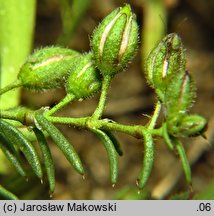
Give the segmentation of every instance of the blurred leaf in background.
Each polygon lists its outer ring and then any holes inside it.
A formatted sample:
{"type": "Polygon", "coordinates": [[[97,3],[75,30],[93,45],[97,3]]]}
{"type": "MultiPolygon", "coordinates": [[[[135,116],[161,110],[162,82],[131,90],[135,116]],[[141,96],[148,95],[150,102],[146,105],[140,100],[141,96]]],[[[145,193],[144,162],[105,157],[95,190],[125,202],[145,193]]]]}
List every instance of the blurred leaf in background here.
{"type": "Polygon", "coordinates": [[[69,44],[69,42],[74,34],[77,27],[83,17],[89,6],[91,0],[61,0],[60,3],[60,9],[62,24],[63,28],[63,32],[59,37],[57,43],[65,46],[69,44]]]}

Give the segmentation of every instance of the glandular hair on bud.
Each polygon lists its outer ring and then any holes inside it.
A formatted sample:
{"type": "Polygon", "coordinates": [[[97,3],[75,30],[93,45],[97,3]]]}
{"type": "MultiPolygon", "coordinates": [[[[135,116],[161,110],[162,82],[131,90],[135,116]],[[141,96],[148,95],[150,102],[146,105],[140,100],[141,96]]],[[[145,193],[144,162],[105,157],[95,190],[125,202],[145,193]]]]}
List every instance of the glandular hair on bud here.
{"type": "Polygon", "coordinates": [[[94,64],[91,52],[87,54],[83,55],[79,60],[75,67],[71,72],[66,84],[66,90],[67,94],[71,94],[75,96],[76,99],[83,99],[91,96],[95,93],[101,89],[102,83],[102,82],[99,71],[97,69],[94,64]]]}
{"type": "Polygon", "coordinates": [[[125,69],[135,54],[137,50],[138,44],[138,27],[135,16],[132,12],[130,7],[128,4],[121,8],[117,8],[106,17],[95,30],[92,36],[91,43],[91,47],[93,52],[95,63],[98,68],[103,76],[108,75],[112,76],[119,72],[125,69]]]}
{"type": "Polygon", "coordinates": [[[22,83],[22,86],[33,90],[43,90],[56,88],[60,86],[63,86],[72,69],[76,63],[76,61],[81,55],[80,53],[71,49],[64,48],[58,47],[47,47],[37,50],[35,50],[33,54],[29,56],[27,60],[20,69],[17,79],[22,83]]]}
{"type": "Polygon", "coordinates": [[[184,114],[185,115],[192,105],[194,101],[196,94],[196,89],[195,84],[192,78],[189,73],[186,70],[184,74],[181,73],[177,75],[175,75],[167,87],[165,97],[166,115],[166,119],[170,119],[172,116],[176,116],[177,119],[181,118],[184,114]]]}

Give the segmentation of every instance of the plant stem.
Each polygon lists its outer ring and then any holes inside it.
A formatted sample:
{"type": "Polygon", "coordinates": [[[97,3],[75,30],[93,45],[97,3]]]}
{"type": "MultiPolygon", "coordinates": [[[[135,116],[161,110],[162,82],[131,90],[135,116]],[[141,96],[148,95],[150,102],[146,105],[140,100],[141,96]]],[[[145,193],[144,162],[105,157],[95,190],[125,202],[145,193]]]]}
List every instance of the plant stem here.
{"type": "Polygon", "coordinates": [[[163,123],[162,128],[162,135],[165,141],[165,142],[170,150],[173,150],[174,148],[174,147],[171,140],[167,130],[167,124],[165,123],[163,123]]]}
{"type": "Polygon", "coordinates": [[[76,98],[75,97],[73,94],[67,94],[61,101],[52,108],[46,112],[45,111],[45,116],[49,116],[54,114],[56,112],[61,109],[76,98]]]}
{"type": "Polygon", "coordinates": [[[160,101],[158,101],[155,107],[155,109],[152,117],[149,123],[148,128],[149,129],[153,129],[155,127],[157,119],[158,119],[160,112],[161,108],[161,104],[160,101]]]}
{"type": "Polygon", "coordinates": [[[101,94],[98,105],[95,111],[92,116],[92,118],[97,119],[99,119],[102,115],[104,111],[107,95],[108,89],[110,85],[110,83],[112,79],[112,77],[110,76],[105,76],[103,80],[101,94]]]}
{"type": "Polygon", "coordinates": [[[51,122],[51,123],[66,124],[77,127],[84,128],[86,127],[86,123],[87,121],[90,117],[73,118],[61,117],[60,117],[46,116],[47,120],[51,122]]]}
{"type": "MultiPolygon", "coordinates": [[[[30,124],[33,118],[32,113],[34,113],[30,110],[24,107],[17,107],[19,108],[15,108],[10,110],[1,110],[0,113],[0,120],[1,118],[6,119],[8,119],[17,121],[23,124],[24,125],[25,125],[29,122],[30,124]]],[[[13,124],[15,125],[15,121],[13,124]]]]}
{"type": "Polygon", "coordinates": [[[139,138],[143,137],[143,131],[147,130],[147,128],[141,125],[125,125],[117,123],[107,122],[104,120],[97,120],[99,121],[95,122],[95,125],[99,127],[100,129],[110,131],[115,131],[125,133],[137,138],[139,138]]]}
{"type": "Polygon", "coordinates": [[[24,120],[22,114],[20,116],[20,112],[6,111],[0,111],[0,119],[5,118],[3,119],[8,119],[18,121],[22,123],[24,120]]]}
{"type": "MultiPolygon", "coordinates": [[[[105,119],[100,119],[102,120],[91,118],[93,117],[84,117],[76,118],[64,117],[46,116],[46,118],[49,122],[53,123],[62,124],[68,124],[68,125],[80,128],[91,129],[95,128],[98,129],[109,131],[115,131],[125,133],[137,138],[143,138],[144,136],[144,132],[150,133],[157,136],[162,136],[162,127],[156,129],[148,128],[144,126],[140,125],[124,125],[119,123],[106,121],[105,119]]],[[[23,111],[24,112],[16,111],[18,112],[10,111],[1,111],[0,116],[0,118],[11,119],[21,122],[21,123],[25,123],[26,120],[25,117],[31,115],[23,111]]],[[[28,119],[33,119],[33,116],[30,118],[28,119]]]]}
{"type": "Polygon", "coordinates": [[[84,128],[94,128],[103,130],[112,131],[122,132],[138,138],[141,138],[143,135],[143,131],[148,130],[147,128],[141,125],[125,125],[117,123],[108,122],[105,120],[100,120],[94,119],[90,117],[75,118],[57,117],[48,116],[46,117],[50,122],[54,123],[67,124],[77,127],[84,128]]]}
{"type": "Polygon", "coordinates": [[[17,80],[12,83],[8,85],[1,89],[0,90],[0,95],[1,95],[15,88],[22,86],[22,83],[18,80],[17,80]]]}

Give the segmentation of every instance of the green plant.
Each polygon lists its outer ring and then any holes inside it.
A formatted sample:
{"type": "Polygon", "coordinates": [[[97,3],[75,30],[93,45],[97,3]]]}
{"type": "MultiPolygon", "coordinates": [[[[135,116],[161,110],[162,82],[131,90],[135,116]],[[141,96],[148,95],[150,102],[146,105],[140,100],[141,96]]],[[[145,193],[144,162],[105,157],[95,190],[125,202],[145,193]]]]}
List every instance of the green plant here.
{"type": "MultiPolygon", "coordinates": [[[[112,120],[102,118],[106,102],[107,92],[113,76],[126,69],[127,65],[133,57],[136,52],[138,44],[138,28],[135,17],[129,5],[117,9],[105,18],[94,32],[91,41],[91,51],[87,54],[80,54],[68,49],[51,47],[35,51],[21,68],[18,78],[19,85],[8,85],[0,90],[0,95],[5,93],[14,87],[22,86],[32,89],[44,89],[53,88],[64,84],[67,94],[64,99],[51,109],[44,107],[38,110],[33,110],[23,107],[19,107],[7,110],[0,110],[0,146],[8,159],[14,166],[19,174],[25,177],[26,173],[19,152],[23,153],[36,175],[42,180],[43,176],[40,159],[32,141],[37,140],[40,147],[44,161],[44,168],[48,178],[51,193],[55,187],[55,178],[54,163],[46,139],[47,135],[51,137],[54,142],[77,172],[84,176],[84,169],[78,154],[72,145],[54,125],[55,123],[68,125],[88,130],[95,134],[102,142],[106,150],[109,159],[110,177],[113,185],[117,182],[118,174],[118,156],[123,155],[117,140],[111,132],[115,131],[122,132],[142,140],[144,144],[144,155],[141,170],[137,182],[139,189],[143,190],[152,170],[154,158],[154,137],[162,137],[170,149],[176,151],[180,157],[188,184],[191,184],[191,170],[182,144],[179,138],[199,135],[204,132],[207,122],[202,116],[188,114],[195,96],[195,85],[186,69],[184,48],[180,38],[176,33],[168,34],[150,53],[146,61],[145,71],[148,82],[157,94],[157,101],[154,112],[149,122],[145,125],[123,125],[112,120]],[[61,117],[54,115],[60,109],[73,100],[82,100],[92,96],[101,89],[100,100],[94,112],[91,116],[75,118],[69,117],[61,117]],[[9,119],[19,122],[33,132],[35,136],[30,133],[22,134],[18,127],[7,121],[9,119]],[[164,118],[161,123],[160,127],[156,128],[157,119],[163,110],[164,118]],[[57,68],[57,78],[52,76],[57,68]],[[59,56],[58,51],[63,51],[59,56]],[[50,84],[49,79],[54,79],[50,84]]],[[[7,193],[0,188],[2,194],[7,193]]],[[[8,191],[8,198],[12,198],[8,191]]]]}
{"type": "MultiPolygon", "coordinates": [[[[17,2],[12,0],[5,1],[1,0],[0,3],[1,7],[0,8],[0,50],[1,82],[1,88],[5,87],[5,86],[14,81],[17,76],[20,67],[24,62],[29,54],[31,50],[32,42],[33,39],[36,2],[35,0],[25,0],[21,2],[17,2]]],[[[1,101],[0,106],[1,109],[7,109],[11,107],[19,105],[19,97],[20,93],[19,89],[6,93],[0,97],[1,101]]]]}

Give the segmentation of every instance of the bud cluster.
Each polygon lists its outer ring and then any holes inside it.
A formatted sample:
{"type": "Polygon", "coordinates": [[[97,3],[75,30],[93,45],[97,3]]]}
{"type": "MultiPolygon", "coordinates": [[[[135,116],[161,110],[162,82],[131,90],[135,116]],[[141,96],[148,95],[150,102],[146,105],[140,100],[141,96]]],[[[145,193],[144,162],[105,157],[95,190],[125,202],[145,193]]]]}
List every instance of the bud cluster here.
{"type": "Polygon", "coordinates": [[[67,91],[74,94],[78,98],[84,98],[92,95],[99,90],[104,76],[112,76],[125,69],[136,52],[138,44],[138,27],[135,16],[132,12],[130,7],[127,3],[124,7],[116,9],[105,18],[95,30],[91,39],[91,51],[88,55],[82,54],[76,51],[70,49],[59,47],[48,47],[37,50],[30,56],[20,69],[17,80],[5,89],[1,89],[0,94],[2,94],[10,90],[21,86],[33,90],[39,90],[39,91],[56,88],[65,85],[67,91]]]}
{"type": "MultiPolygon", "coordinates": [[[[14,88],[21,86],[34,90],[46,90],[64,86],[67,94],[60,102],[50,109],[42,109],[36,112],[30,111],[23,112],[10,116],[7,111],[2,115],[9,119],[17,120],[27,125],[35,126],[34,131],[46,163],[44,163],[46,169],[51,191],[53,191],[55,183],[54,174],[54,166],[51,166],[52,162],[51,154],[42,131],[46,131],[68,160],[80,174],[85,174],[79,157],[71,145],[60,132],[51,122],[56,123],[70,124],[74,126],[87,129],[94,133],[103,143],[108,155],[110,167],[110,174],[113,185],[116,183],[118,175],[118,167],[117,154],[122,155],[119,144],[114,136],[110,131],[115,131],[127,133],[135,137],[142,138],[144,143],[144,154],[143,165],[137,183],[140,190],[144,187],[151,173],[154,157],[154,149],[153,136],[162,136],[171,149],[176,149],[182,163],[186,177],[188,182],[191,183],[191,177],[190,168],[182,145],[179,141],[178,137],[187,137],[200,135],[205,131],[207,124],[207,120],[203,117],[199,115],[190,115],[188,112],[194,101],[196,94],[196,86],[186,68],[185,53],[181,38],[175,33],[168,34],[150,53],[146,61],[145,68],[146,77],[149,84],[156,92],[158,99],[154,113],[150,121],[146,126],[136,125],[122,125],[107,119],[102,119],[103,115],[109,86],[113,76],[125,69],[136,53],[138,45],[138,27],[135,14],[132,12],[130,7],[127,3],[124,7],[116,9],[107,16],[94,31],[90,41],[91,49],[88,53],[82,54],[76,51],[70,49],[59,47],[48,47],[37,50],[30,56],[22,66],[15,82],[0,90],[0,95],[14,88]],[[74,100],[82,100],[92,96],[102,89],[99,101],[95,111],[91,116],[83,118],[55,117],[52,115],[74,100]],[[164,121],[159,129],[154,128],[161,109],[164,111],[164,121]]],[[[16,143],[21,144],[20,148],[34,170],[38,177],[42,178],[42,170],[36,153],[26,138],[14,127],[10,125],[5,121],[0,121],[1,126],[5,130],[0,133],[9,138],[9,141],[16,143]],[[12,139],[8,136],[12,133],[12,139]]],[[[18,160],[10,157],[11,161],[24,177],[25,175],[18,164],[18,160]]],[[[8,150],[6,155],[10,155],[8,150]]]]}
{"type": "Polygon", "coordinates": [[[165,117],[169,134],[175,136],[179,136],[183,133],[183,136],[193,136],[202,132],[206,126],[206,120],[202,117],[197,115],[193,115],[189,116],[187,112],[192,105],[194,101],[196,94],[196,89],[195,84],[186,69],[185,60],[185,54],[183,45],[179,36],[175,33],[171,33],[166,36],[150,53],[146,61],[145,70],[148,83],[154,88],[159,100],[162,102],[165,108],[165,117]]]}
{"type": "MultiPolygon", "coordinates": [[[[16,81],[5,89],[1,89],[0,94],[20,86],[35,90],[45,90],[65,86],[69,100],[61,104],[59,108],[70,100],[77,99],[84,99],[91,96],[100,90],[102,86],[107,85],[102,89],[107,89],[108,83],[103,81],[110,80],[116,74],[124,70],[137,51],[139,31],[135,15],[131,10],[130,5],[126,4],[124,7],[118,8],[113,11],[107,16],[103,20],[94,31],[91,40],[91,51],[87,54],[82,54],[76,51],[70,49],[59,47],[48,47],[37,50],[28,58],[21,68],[16,81]]],[[[197,130],[202,130],[207,125],[203,118],[192,116],[188,117],[188,111],[193,103],[195,96],[195,85],[186,69],[186,65],[184,48],[180,37],[175,33],[171,33],[164,37],[162,41],[150,52],[146,61],[145,70],[148,83],[154,88],[159,100],[165,106],[165,118],[169,132],[175,136],[179,135],[182,131],[186,131],[184,134],[194,135],[197,130]],[[190,127],[190,120],[195,121],[190,127]],[[195,132],[187,132],[187,128],[191,131],[195,132]]],[[[99,107],[98,118],[104,107],[105,100],[102,99],[99,107]]]]}

